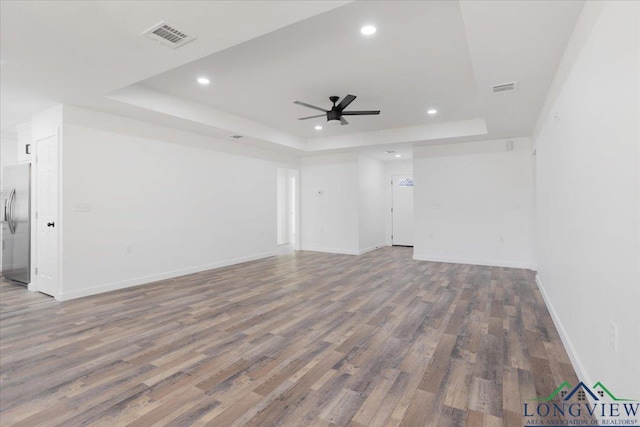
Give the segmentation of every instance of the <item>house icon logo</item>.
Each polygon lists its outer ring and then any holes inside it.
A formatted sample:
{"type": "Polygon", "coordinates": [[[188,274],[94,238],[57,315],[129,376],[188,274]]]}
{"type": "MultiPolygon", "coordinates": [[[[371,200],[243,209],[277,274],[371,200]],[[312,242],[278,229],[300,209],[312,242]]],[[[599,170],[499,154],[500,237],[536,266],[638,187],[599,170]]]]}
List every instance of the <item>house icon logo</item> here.
{"type": "Polygon", "coordinates": [[[565,381],[546,397],[530,399],[524,403],[523,416],[526,426],[541,426],[545,425],[564,426],[571,426],[576,424],[588,426],[608,425],[640,426],[640,402],[633,399],[619,398],[605,386],[602,382],[598,381],[591,387],[580,381],[574,388],[569,382],[565,381]],[[589,424],[584,424],[585,420],[589,424]]]}
{"type": "Polygon", "coordinates": [[[566,380],[548,396],[544,398],[530,399],[535,401],[544,402],[552,401],[554,398],[559,397],[563,401],[569,401],[575,398],[579,402],[586,402],[589,397],[593,401],[600,401],[606,399],[616,402],[630,402],[634,400],[630,399],[622,399],[618,398],[611,392],[599,381],[591,388],[587,386],[584,382],[581,382],[572,388],[566,380]]]}
{"type": "Polygon", "coordinates": [[[407,178],[400,180],[398,184],[398,187],[412,187],[414,186],[414,182],[412,178],[407,178]]]}

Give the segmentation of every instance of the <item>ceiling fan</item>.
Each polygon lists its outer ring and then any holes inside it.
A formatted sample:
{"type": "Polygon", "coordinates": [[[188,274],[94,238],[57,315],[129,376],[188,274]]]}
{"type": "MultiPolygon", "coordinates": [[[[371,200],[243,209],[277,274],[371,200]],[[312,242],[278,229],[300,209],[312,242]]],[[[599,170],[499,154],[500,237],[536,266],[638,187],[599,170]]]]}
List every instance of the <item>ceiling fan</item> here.
{"type": "Polygon", "coordinates": [[[346,125],[350,123],[342,116],[355,115],[377,115],[381,112],[378,110],[356,111],[343,111],[347,106],[356,99],[356,96],[347,94],[337,106],[336,103],[340,98],[337,96],[330,96],[329,98],[333,105],[330,111],[323,108],[315,106],[299,101],[294,101],[294,103],[303,106],[321,111],[323,111],[325,114],[310,116],[297,119],[299,120],[306,120],[326,116],[328,124],[337,124],[339,121],[341,125],[346,125]]]}

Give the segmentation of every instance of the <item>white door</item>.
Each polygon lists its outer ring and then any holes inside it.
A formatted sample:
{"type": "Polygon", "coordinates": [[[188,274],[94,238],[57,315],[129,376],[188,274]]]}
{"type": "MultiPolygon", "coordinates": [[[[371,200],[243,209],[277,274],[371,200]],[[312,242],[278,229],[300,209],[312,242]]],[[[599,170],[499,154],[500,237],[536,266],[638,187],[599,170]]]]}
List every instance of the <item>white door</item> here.
{"type": "Polygon", "coordinates": [[[36,248],[37,290],[53,296],[59,295],[58,260],[59,221],[58,211],[58,137],[55,135],[36,141],[36,212],[37,216],[36,221],[37,231],[36,248]]]}
{"type": "Polygon", "coordinates": [[[394,175],[392,178],[392,245],[413,246],[413,175],[394,175]]]}

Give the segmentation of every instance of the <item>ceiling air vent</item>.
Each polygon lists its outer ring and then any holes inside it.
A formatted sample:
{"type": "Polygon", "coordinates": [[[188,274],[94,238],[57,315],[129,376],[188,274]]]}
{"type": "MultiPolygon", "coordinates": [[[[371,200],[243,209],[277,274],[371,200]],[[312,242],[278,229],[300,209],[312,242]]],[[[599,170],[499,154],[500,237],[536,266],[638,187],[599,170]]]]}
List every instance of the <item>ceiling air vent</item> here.
{"type": "Polygon", "coordinates": [[[231,138],[236,139],[240,139],[244,137],[241,135],[231,135],[231,138]]]}
{"type": "Polygon", "coordinates": [[[152,39],[160,42],[175,49],[196,39],[196,37],[188,35],[183,31],[178,29],[174,26],[163,21],[142,33],[152,39]]]}
{"type": "Polygon", "coordinates": [[[515,90],[516,86],[516,82],[511,82],[513,83],[509,83],[497,85],[492,86],[493,93],[500,93],[507,92],[515,90]]]}

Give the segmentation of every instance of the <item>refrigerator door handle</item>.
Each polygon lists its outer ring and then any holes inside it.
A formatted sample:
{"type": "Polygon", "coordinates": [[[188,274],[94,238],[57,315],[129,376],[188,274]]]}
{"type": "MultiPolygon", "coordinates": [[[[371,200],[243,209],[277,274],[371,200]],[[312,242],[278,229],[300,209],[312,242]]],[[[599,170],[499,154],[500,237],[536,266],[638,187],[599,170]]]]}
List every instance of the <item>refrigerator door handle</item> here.
{"type": "Polygon", "coordinates": [[[15,195],[16,189],[12,189],[9,197],[7,201],[7,205],[5,208],[5,214],[9,229],[11,234],[15,234],[15,227],[13,219],[14,207],[13,203],[15,199],[15,195]]]}

